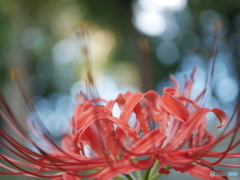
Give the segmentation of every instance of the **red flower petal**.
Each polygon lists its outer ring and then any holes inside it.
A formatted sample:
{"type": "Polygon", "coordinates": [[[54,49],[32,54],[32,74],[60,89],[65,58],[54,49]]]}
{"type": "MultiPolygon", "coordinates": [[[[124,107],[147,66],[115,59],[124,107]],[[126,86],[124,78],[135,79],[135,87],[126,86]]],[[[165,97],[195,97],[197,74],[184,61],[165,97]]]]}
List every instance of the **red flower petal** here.
{"type": "Polygon", "coordinates": [[[162,105],[164,109],[168,112],[175,118],[184,122],[186,122],[189,116],[189,113],[186,108],[179,100],[175,98],[168,92],[167,93],[167,89],[165,89],[163,96],[162,105]]]}
{"type": "Polygon", "coordinates": [[[173,167],[174,169],[179,171],[183,173],[189,173],[191,176],[206,180],[223,180],[223,177],[221,176],[215,176],[211,177],[210,174],[212,171],[213,170],[207,167],[198,165],[189,164],[184,166],[183,166],[179,168],[177,167],[173,167]]]}
{"type": "Polygon", "coordinates": [[[110,167],[108,167],[101,171],[97,177],[98,180],[106,180],[114,177],[120,174],[128,174],[133,171],[138,171],[150,168],[153,164],[155,162],[155,158],[152,157],[145,160],[141,160],[133,162],[128,162],[119,164],[115,164],[110,167]]]}
{"type": "Polygon", "coordinates": [[[67,174],[63,174],[63,180],[81,180],[79,178],[70,173],[65,173],[67,174]]]}
{"type": "Polygon", "coordinates": [[[211,110],[206,108],[200,108],[191,115],[186,123],[182,125],[182,126],[176,134],[174,139],[165,147],[168,149],[172,149],[176,148],[180,145],[187,139],[191,136],[194,131],[198,130],[198,129],[200,125],[205,119],[205,115],[209,112],[213,112],[218,118],[221,123],[221,126],[216,127],[219,128],[221,127],[228,122],[228,120],[226,114],[221,110],[216,108],[211,110]]]}

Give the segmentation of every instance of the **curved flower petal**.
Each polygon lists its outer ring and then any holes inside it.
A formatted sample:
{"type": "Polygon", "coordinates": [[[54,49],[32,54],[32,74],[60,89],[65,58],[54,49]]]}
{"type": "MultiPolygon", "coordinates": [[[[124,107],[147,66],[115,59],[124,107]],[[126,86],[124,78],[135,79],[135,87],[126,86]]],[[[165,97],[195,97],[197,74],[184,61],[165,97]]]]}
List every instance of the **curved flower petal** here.
{"type": "Polygon", "coordinates": [[[97,177],[98,180],[106,180],[116,176],[120,174],[128,174],[133,171],[138,171],[150,168],[153,164],[155,162],[155,158],[152,157],[145,160],[141,160],[133,162],[128,162],[119,164],[115,164],[110,167],[108,167],[101,171],[97,177]]]}
{"type": "Polygon", "coordinates": [[[217,117],[217,118],[221,118],[218,120],[221,122],[221,126],[219,126],[216,128],[222,127],[228,120],[226,114],[221,110],[216,108],[211,110],[206,108],[200,108],[191,115],[190,116],[186,123],[182,125],[182,126],[176,134],[174,139],[165,147],[168,149],[172,149],[176,148],[181,144],[187,139],[191,136],[191,134],[197,130],[198,130],[199,126],[205,119],[205,115],[209,112],[213,112],[217,117]]]}
{"type": "Polygon", "coordinates": [[[140,138],[136,133],[134,129],[132,128],[127,124],[115,117],[111,116],[110,115],[101,113],[100,115],[99,113],[97,117],[91,116],[87,119],[84,121],[79,122],[79,130],[81,133],[82,134],[90,125],[92,123],[96,121],[103,120],[111,122],[115,124],[119,127],[125,132],[130,135],[133,139],[138,140],[140,138]]]}
{"type": "Polygon", "coordinates": [[[220,126],[216,126],[216,128],[220,128],[228,123],[228,119],[226,113],[221,110],[217,108],[212,109],[210,112],[213,112],[217,117],[221,124],[220,126]]]}
{"type": "Polygon", "coordinates": [[[189,164],[181,167],[173,167],[174,169],[183,173],[189,173],[191,176],[206,180],[223,180],[223,177],[221,176],[215,176],[211,177],[210,174],[212,171],[213,170],[207,167],[198,165],[189,164]]]}
{"type": "Polygon", "coordinates": [[[64,174],[63,175],[63,180],[79,180],[81,179],[77,177],[70,173],[66,173],[64,174]]]}
{"type": "Polygon", "coordinates": [[[143,99],[144,95],[143,93],[134,93],[136,94],[132,94],[126,101],[124,105],[124,109],[122,111],[120,115],[120,119],[124,122],[126,122],[124,123],[128,122],[129,119],[133,111],[133,110],[137,104],[138,103],[143,99]]]}
{"type": "MultiPolygon", "coordinates": [[[[128,150],[134,154],[135,153],[141,153],[145,152],[151,148],[152,147],[156,147],[160,146],[160,145],[166,138],[166,136],[164,134],[160,133],[159,129],[155,129],[147,134],[142,138],[136,142],[136,143],[128,150]]],[[[130,153],[129,155],[126,156],[130,156],[130,153]]]]}
{"type": "Polygon", "coordinates": [[[168,112],[175,118],[184,122],[186,122],[189,116],[189,113],[186,108],[179,100],[175,98],[166,91],[168,90],[165,90],[163,96],[162,105],[164,109],[168,112]]]}

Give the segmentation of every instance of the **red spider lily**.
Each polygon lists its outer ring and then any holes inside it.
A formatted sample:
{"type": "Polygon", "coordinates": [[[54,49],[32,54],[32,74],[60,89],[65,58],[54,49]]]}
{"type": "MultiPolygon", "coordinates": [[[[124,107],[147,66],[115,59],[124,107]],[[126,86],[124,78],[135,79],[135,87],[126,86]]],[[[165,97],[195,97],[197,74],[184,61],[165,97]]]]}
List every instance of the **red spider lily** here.
{"type": "MultiPolygon", "coordinates": [[[[0,143],[5,148],[25,161],[19,161],[2,154],[0,154],[1,159],[9,163],[11,166],[0,163],[1,166],[9,170],[11,172],[1,172],[1,174],[18,174],[26,176],[69,180],[73,180],[90,177],[92,179],[104,180],[112,178],[119,179],[124,179],[116,176],[120,174],[125,174],[126,178],[133,179],[130,173],[136,171],[146,170],[145,179],[156,179],[162,174],[166,174],[170,173],[169,168],[172,168],[183,173],[188,173],[192,176],[204,179],[222,179],[227,177],[216,176],[211,177],[209,172],[214,171],[212,166],[216,165],[240,168],[240,165],[235,165],[220,163],[225,158],[240,158],[240,152],[236,153],[229,153],[240,144],[240,140],[234,143],[240,125],[239,121],[234,128],[228,132],[224,129],[222,134],[217,138],[212,134],[206,130],[206,114],[210,112],[214,113],[220,122],[220,128],[228,123],[228,119],[225,113],[221,110],[216,108],[210,109],[201,107],[198,101],[205,98],[205,90],[194,99],[190,99],[191,90],[194,80],[195,69],[192,74],[190,80],[186,81],[184,85],[184,91],[181,92],[178,84],[172,75],[171,77],[174,87],[165,87],[162,96],[154,91],[149,91],[145,93],[133,93],[129,91],[124,94],[119,94],[115,100],[108,101],[98,98],[91,72],[88,56],[88,51],[85,45],[82,50],[86,56],[88,75],[87,82],[89,89],[90,99],[85,95],[81,93],[77,98],[79,104],[76,108],[71,122],[72,131],[62,139],[62,146],[60,147],[53,141],[50,135],[44,127],[34,110],[26,95],[19,84],[20,89],[26,102],[34,115],[40,130],[30,123],[29,126],[31,132],[44,142],[48,144],[50,148],[46,148],[32,140],[23,129],[2,96],[0,96],[0,115],[20,137],[32,144],[39,152],[32,151],[15,140],[7,133],[2,129],[0,129],[0,135],[5,141],[0,143]],[[232,139],[225,151],[219,152],[212,151],[215,146],[231,135],[232,139]],[[121,111],[120,116],[116,118],[113,114],[114,105],[118,106],[121,111]],[[215,162],[203,159],[207,157],[219,158],[215,162]],[[135,115],[134,123],[131,122],[133,113],[135,115]],[[187,143],[188,147],[184,147],[187,143]]],[[[212,74],[214,62],[215,58],[212,58],[212,67],[209,68],[212,74]]],[[[210,78],[208,78],[206,85],[210,83],[210,78]]],[[[213,49],[216,51],[216,42],[213,49]]],[[[142,176],[138,172],[137,176],[142,176]]]]}
{"type": "Polygon", "coordinates": [[[52,149],[46,149],[29,138],[19,124],[7,104],[1,95],[1,106],[0,113],[3,119],[23,138],[37,148],[38,153],[31,150],[20,144],[1,128],[0,135],[7,143],[1,141],[1,145],[17,156],[24,160],[24,162],[13,159],[0,153],[0,158],[9,163],[12,167],[1,163],[0,165],[11,172],[1,172],[1,174],[18,174],[28,176],[69,180],[90,177],[94,179],[104,180],[116,177],[120,174],[129,174],[125,176],[130,179],[132,178],[129,173],[136,171],[147,170],[147,178],[155,179],[161,175],[170,173],[169,168],[172,168],[183,173],[188,173],[192,176],[204,179],[220,179],[228,177],[217,176],[211,177],[210,172],[214,170],[212,166],[216,165],[240,168],[240,165],[225,164],[221,163],[222,159],[227,158],[240,158],[240,153],[230,153],[230,151],[239,145],[240,141],[234,142],[235,137],[240,126],[240,122],[229,132],[224,131],[218,138],[206,130],[206,114],[210,112],[214,113],[220,122],[220,128],[228,123],[228,119],[225,113],[221,110],[216,108],[212,109],[202,108],[198,103],[199,99],[203,96],[204,92],[200,94],[197,98],[193,100],[189,98],[190,96],[194,73],[193,73],[190,80],[185,82],[185,90],[180,92],[179,87],[175,79],[171,77],[175,88],[165,87],[162,97],[154,91],[149,91],[145,93],[133,93],[129,91],[125,94],[119,94],[115,100],[107,101],[101,98],[89,99],[83,93],[77,96],[79,104],[76,108],[71,123],[72,129],[71,133],[64,137],[62,141],[62,147],[59,147],[52,139],[41,123],[36,114],[36,118],[41,128],[41,132],[33,126],[29,128],[41,139],[50,145],[52,149]],[[211,151],[216,145],[231,135],[233,136],[228,148],[222,152],[211,151]],[[120,109],[122,114],[118,117],[113,116],[113,108],[116,104],[120,109]],[[206,157],[219,158],[214,162],[202,159],[206,157]],[[135,114],[134,124],[130,123],[132,114],[135,114]],[[184,144],[188,144],[186,149],[184,144]],[[155,127],[150,126],[154,123],[155,127]],[[61,172],[56,173],[56,170],[61,172]]]}

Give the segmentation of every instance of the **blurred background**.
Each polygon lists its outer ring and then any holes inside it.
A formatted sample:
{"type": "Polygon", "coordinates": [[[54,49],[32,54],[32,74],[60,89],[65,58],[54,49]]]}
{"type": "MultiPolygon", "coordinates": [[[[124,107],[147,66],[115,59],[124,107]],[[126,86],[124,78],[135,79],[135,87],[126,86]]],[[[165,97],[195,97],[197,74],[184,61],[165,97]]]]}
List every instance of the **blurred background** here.
{"type": "MultiPolygon", "coordinates": [[[[117,94],[126,92],[127,90],[144,92],[151,89],[155,90],[161,94],[163,86],[171,86],[169,79],[169,74],[173,74],[182,86],[185,74],[189,76],[193,67],[197,67],[196,80],[193,89],[192,97],[196,97],[204,88],[208,64],[214,36],[214,22],[218,22],[221,27],[217,38],[219,43],[214,73],[205,106],[210,108],[215,107],[222,108],[230,117],[236,104],[239,95],[240,41],[240,0],[161,0],[48,0],[0,0],[0,89],[16,114],[24,123],[26,115],[31,122],[31,118],[23,102],[22,96],[10,76],[10,68],[18,67],[20,79],[44,124],[56,140],[69,131],[69,121],[74,109],[76,94],[81,91],[86,92],[86,88],[84,83],[86,71],[80,46],[81,40],[76,35],[76,30],[82,26],[87,27],[89,31],[90,58],[94,76],[100,96],[108,100],[115,98],[117,94]]],[[[24,177],[0,175],[0,179],[32,179],[24,177]]],[[[193,179],[187,175],[177,173],[184,178],[193,179]]],[[[174,174],[167,177],[170,179],[175,177],[174,174]]],[[[1,146],[0,151],[5,151],[1,146]]],[[[4,126],[1,118],[1,126],[4,126]]]]}

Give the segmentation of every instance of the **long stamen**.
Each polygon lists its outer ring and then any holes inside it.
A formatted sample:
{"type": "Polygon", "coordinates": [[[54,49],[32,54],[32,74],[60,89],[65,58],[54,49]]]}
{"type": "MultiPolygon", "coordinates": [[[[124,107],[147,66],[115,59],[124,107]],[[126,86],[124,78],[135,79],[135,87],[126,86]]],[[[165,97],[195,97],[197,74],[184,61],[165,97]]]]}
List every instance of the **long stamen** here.
{"type": "Polygon", "coordinates": [[[214,33],[212,49],[211,48],[209,62],[206,78],[204,91],[205,89],[206,91],[202,97],[201,106],[205,106],[204,105],[206,102],[207,97],[207,93],[210,89],[212,79],[215,65],[216,59],[218,48],[218,40],[219,42],[218,34],[220,30],[221,26],[219,21],[216,21],[214,25],[214,33]]]}
{"type": "MultiPolygon", "coordinates": [[[[95,83],[92,72],[92,69],[90,63],[89,52],[88,41],[89,43],[88,36],[88,31],[84,28],[80,29],[77,32],[78,37],[81,38],[82,42],[82,46],[81,46],[84,58],[84,60],[86,64],[87,74],[87,78],[86,83],[90,99],[92,99],[96,101],[93,102],[95,106],[99,105],[98,101],[95,100],[96,99],[99,97],[99,94],[97,89],[95,83]]],[[[104,144],[104,140],[102,135],[104,134],[103,132],[103,128],[102,124],[98,121],[97,121],[91,125],[95,130],[96,128],[96,137],[99,138],[99,144],[104,155],[110,166],[111,164],[108,159],[109,159],[108,156],[109,156],[108,151],[104,144]]],[[[96,118],[98,118],[97,115],[98,114],[95,114],[96,118]]]]}
{"type": "MultiPolygon", "coordinates": [[[[235,129],[234,127],[234,133],[229,144],[227,148],[222,155],[222,157],[220,157],[217,161],[210,163],[207,164],[210,165],[214,165],[218,164],[225,158],[228,153],[232,148],[232,146],[236,137],[238,131],[240,127],[240,117],[239,115],[237,120],[236,127],[235,129]]],[[[238,116],[240,111],[240,106],[238,106],[238,116]]],[[[238,141],[236,144],[237,144],[240,142],[238,141]]]]}

